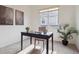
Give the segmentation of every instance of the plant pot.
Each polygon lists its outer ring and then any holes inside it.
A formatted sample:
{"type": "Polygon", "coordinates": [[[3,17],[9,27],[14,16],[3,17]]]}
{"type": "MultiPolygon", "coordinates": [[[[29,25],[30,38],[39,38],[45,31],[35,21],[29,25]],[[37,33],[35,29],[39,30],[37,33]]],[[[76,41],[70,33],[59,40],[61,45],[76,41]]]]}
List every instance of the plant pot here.
{"type": "Polygon", "coordinates": [[[68,42],[67,40],[62,40],[62,44],[66,46],[67,46],[68,42]]]}

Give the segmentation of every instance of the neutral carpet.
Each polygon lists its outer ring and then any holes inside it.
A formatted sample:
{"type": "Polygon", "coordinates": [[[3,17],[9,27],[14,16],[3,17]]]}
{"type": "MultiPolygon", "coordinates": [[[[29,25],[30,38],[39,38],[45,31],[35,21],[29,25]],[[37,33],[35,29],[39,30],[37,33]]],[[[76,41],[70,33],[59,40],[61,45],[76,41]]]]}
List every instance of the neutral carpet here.
{"type": "MultiPolygon", "coordinates": [[[[21,42],[20,41],[15,43],[2,48],[0,48],[0,54],[16,54],[21,51],[21,42]]],[[[25,39],[23,42],[23,48],[25,48],[30,45],[30,40],[29,39],[25,39]]]]}
{"type": "MultiPolygon", "coordinates": [[[[67,46],[62,45],[62,43],[57,41],[54,41],[54,52],[52,53],[57,54],[78,54],[79,53],[75,45],[71,44],[70,44],[67,46]]],[[[22,50],[20,50],[21,46],[20,47],[21,43],[19,42],[12,44],[8,46],[1,48],[0,49],[0,54],[16,54],[22,50]]],[[[35,49],[37,50],[33,50],[32,49],[31,54],[40,54],[40,50],[42,50],[42,46],[42,42],[38,43],[40,44],[36,44],[39,45],[41,48],[41,49],[39,50],[35,49]]],[[[30,40],[28,39],[26,39],[23,41],[24,43],[23,45],[25,49],[27,47],[30,45],[30,40]]],[[[49,46],[49,50],[51,50],[51,41],[48,42],[50,42],[49,46]]],[[[45,44],[46,44],[46,43],[45,42],[45,44]]],[[[46,49],[46,46],[45,47],[46,49]]]]}

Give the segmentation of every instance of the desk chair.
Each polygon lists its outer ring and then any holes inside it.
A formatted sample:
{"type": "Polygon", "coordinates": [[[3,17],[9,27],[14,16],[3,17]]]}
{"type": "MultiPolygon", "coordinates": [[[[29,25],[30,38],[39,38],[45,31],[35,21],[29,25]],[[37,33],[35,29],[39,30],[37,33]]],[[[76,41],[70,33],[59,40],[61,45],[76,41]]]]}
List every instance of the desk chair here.
{"type": "MultiPolygon", "coordinates": [[[[45,39],[35,38],[34,45],[34,49],[36,46],[36,44],[37,40],[39,45],[39,41],[43,42],[43,51],[44,49],[44,43],[45,39]]],[[[46,27],[39,27],[38,30],[40,32],[46,32],[47,31],[46,27]]]]}

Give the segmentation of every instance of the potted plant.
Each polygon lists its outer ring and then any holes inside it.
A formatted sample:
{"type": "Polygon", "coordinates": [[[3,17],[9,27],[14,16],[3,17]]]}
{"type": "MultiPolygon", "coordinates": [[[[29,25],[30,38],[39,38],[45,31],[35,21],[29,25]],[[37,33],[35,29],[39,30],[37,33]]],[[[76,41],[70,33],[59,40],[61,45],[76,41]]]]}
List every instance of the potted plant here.
{"type": "Polygon", "coordinates": [[[67,24],[63,25],[65,26],[60,26],[58,30],[57,31],[61,34],[60,37],[60,38],[64,39],[62,40],[62,44],[66,46],[68,43],[68,39],[73,39],[72,33],[74,33],[78,34],[78,31],[73,27],[69,27],[69,25],[67,24]]]}
{"type": "Polygon", "coordinates": [[[27,33],[28,33],[30,28],[28,27],[25,28],[27,33]]]}

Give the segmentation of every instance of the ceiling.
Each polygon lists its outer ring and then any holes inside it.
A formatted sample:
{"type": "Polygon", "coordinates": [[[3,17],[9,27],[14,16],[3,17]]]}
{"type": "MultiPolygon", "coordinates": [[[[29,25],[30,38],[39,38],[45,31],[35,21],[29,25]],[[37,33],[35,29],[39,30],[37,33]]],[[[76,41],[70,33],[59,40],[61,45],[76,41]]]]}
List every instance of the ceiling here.
{"type": "Polygon", "coordinates": [[[31,8],[36,9],[41,9],[39,10],[43,9],[52,8],[58,7],[58,5],[29,5],[31,8]]]}

